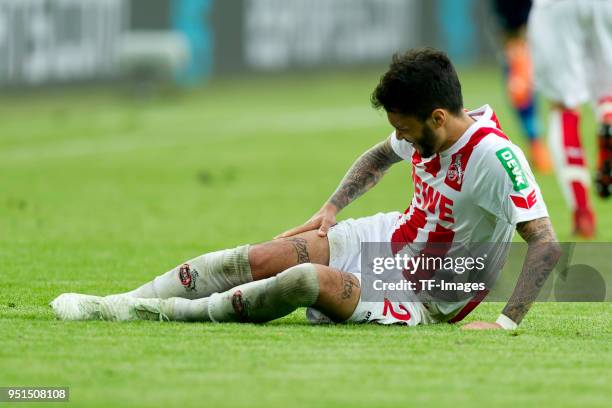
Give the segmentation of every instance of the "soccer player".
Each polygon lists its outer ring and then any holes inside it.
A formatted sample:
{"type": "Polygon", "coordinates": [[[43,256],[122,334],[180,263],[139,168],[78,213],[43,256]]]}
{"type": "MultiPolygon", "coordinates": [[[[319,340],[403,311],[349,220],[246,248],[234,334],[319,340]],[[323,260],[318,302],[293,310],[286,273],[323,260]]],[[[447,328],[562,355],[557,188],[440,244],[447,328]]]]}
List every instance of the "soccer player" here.
{"type": "Polygon", "coordinates": [[[579,130],[580,113],[578,107],[588,101],[594,103],[599,129],[599,149],[596,185],[598,194],[603,198],[608,198],[612,188],[612,2],[596,0],[568,0],[562,1],[536,0],[529,18],[528,37],[534,62],[536,86],[552,103],[548,129],[549,142],[555,165],[557,176],[567,203],[573,211],[574,233],[585,238],[592,238],[595,233],[595,220],[588,193],[590,182],[579,130]]]}
{"type": "Polygon", "coordinates": [[[493,8],[503,31],[503,46],[505,64],[504,69],[507,91],[510,101],[518,116],[524,133],[528,138],[530,146],[530,160],[536,170],[546,174],[552,172],[552,161],[548,150],[539,137],[536,102],[533,86],[533,79],[532,64],[526,36],[526,30],[529,12],[532,5],[532,0],[493,0],[493,8]]]}
{"type": "Polygon", "coordinates": [[[309,318],[316,321],[398,323],[409,325],[459,321],[472,310],[479,298],[451,304],[412,301],[372,302],[360,299],[361,242],[388,242],[400,246],[428,242],[462,243],[479,242],[510,242],[516,229],[529,245],[524,267],[513,294],[496,323],[472,322],[466,328],[514,328],[521,322],[560,255],[559,249],[542,196],[523,154],[501,131],[495,114],[488,105],[470,112],[463,110],[461,87],[454,67],[444,53],[426,47],[395,56],[372,96],[373,105],[386,111],[394,132],[358,158],[327,202],[304,224],[288,230],[272,241],[204,254],[184,263],[128,293],[103,297],[74,294],[62,294],[51,303],[58,318],[68,320],[104,319],[109,320],[151,319],[180,321],[263,322],[281,317],[300,307],[309,307],[309,318]],[[375,185],[391,166],[401,161],[411,164],[414,195],[407,210],[336,222],[336,216],[344,208],[375,185]]]}

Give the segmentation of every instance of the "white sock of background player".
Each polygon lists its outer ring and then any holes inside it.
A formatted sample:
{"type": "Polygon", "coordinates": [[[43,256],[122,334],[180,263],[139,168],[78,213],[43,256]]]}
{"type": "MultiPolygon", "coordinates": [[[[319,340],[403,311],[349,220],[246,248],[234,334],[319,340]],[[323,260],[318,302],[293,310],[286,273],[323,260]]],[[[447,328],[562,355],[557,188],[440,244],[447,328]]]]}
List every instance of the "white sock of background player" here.
{"type": "Polygon", "coordinates": [[[550,148],[554,160],[558,180],[568,206],[573,210],[581,210],[590,211],[591,207],[588,194],[590,178],[586,165],[585,157],[580,138],[579,125],[580,114],[576,110],[568,109],[551,109],[548,132],[550,148]]]}

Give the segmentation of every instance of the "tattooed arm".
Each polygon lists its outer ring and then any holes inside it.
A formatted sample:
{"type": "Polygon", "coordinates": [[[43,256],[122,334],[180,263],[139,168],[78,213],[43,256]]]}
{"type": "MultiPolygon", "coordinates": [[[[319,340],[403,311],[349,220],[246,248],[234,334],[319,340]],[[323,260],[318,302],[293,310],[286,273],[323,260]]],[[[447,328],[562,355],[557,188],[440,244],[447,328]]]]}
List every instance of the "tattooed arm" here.
{"type": "Polygon", "coordinates": [[[473,329],[502,328],[501,322],[508,328],[516,327],[522,320],[537,297],[547,278],[561,256],[561,249],[558,243],[549,218],[545,217],[534,220],[517,224],[517,230],[521,236],[528,244],[528,249],[522,270],[514,290],[497,323],[475,322],[467,324],[462,328],[473,329]]]}
{"type": "Polygon", "coordinates": [[[521,236],[528,244],[528,249],[522,270],[512,295],[501,313],[517,324],[520,323],[537,297],[547,278],[562,254],[549,218],[546,217],[518,224],[517,230],[521,236]]]}
{"type": "Polygon", "coordinates": [[[339,186],[329,199],[327,203],[331,204],[336,207],[338,212],[375,185],[392,165],[402,160],[392,149],[390,138],[389,138],[373,147],[360,156],[354,163],[342,180],[339,186]]]}
{"type": "Polygon", "coordinates": [[[281,234],[275,238],[287,237],[309,230],[319,229],[319,236],[325,236],[329,228],[336,223],[336,214],[375,185],[392,165],[402,160],[391,148],[391,136],[367,151],[357,159],[344,177],[336,190],[320,210],[303,225],[293,228],[281,234]]]}

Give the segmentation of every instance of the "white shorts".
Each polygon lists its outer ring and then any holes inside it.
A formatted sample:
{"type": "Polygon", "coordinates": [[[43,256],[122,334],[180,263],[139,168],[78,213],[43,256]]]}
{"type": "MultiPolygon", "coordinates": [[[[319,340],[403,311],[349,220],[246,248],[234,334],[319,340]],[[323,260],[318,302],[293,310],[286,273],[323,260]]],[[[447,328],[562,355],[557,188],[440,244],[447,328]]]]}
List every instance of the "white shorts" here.
{"type": "MultiPolygon", "coordinates": [[[[330,229],[328,234],[330,255],[329,266],[344,272],[353,273],[361,282],[361,242],[389,242],[395,223],[402,213],[396,212],[389,213],[380,213],[367,217],[343,220],[330,229]]],[[[421,302],[367,302],[360,300],[349,322],[363,323],[374,322],[382,324],[402,324],[413,326],[420,324],[436,323],[421,302]]],[[[329,321],[324,315],[310,307],[307,312],[308,319],[315,324],[329,321]]]]}
{"type": "Polygon", "coordinates": [[[612,95],[612,1],[598,0],[557,0],[545,2],[535,2],[530,13],[528,25],[528,39],[534,67],[536,88],[549,99],[556,102],[561,102],[572,109],[588,101],[595,103],[604,97],[612,95]]]}

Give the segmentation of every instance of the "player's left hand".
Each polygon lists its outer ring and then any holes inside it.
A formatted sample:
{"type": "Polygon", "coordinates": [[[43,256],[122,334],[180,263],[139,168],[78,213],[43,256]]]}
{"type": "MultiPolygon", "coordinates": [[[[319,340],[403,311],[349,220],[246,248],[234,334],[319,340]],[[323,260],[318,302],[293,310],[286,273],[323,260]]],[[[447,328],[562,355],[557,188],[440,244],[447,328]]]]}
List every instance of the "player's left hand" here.
{"type": "Polygon", "coordinates": [[[474,321],[476,322],[471,322],[466,324],[461,327],[462,330],[480,330],[499,329],[503,329],[502,326],[496,323],[487,322],[481,321],[474,321]]]}
{"type": "Polygon", "coordinates": [[[299,234],[308,231],[317,229],[319,237],[326,237],[330,228],[336,224],[336,216],[339,210],[336,206],[330,203],[327,203],[322,206],[320,210],[316,213],[305,223],[299,226],[286,231],[278,235],[273,239],[285,238],[299,234]]]}

